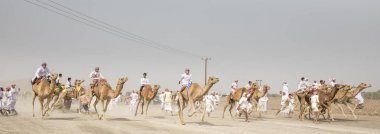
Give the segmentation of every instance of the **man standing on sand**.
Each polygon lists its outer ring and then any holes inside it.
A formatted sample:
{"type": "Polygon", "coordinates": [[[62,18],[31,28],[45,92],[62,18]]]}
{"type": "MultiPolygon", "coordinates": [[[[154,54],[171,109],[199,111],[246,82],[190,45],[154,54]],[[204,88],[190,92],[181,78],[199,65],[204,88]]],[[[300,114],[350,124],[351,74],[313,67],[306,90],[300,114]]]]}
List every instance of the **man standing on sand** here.
{"type": "Polygon", "coordinates": [[[355,108],[358,109],[363,109],[364,107],[363,103],[364,105],[364,99],[361,94],[361,92],[359,92],[355,97],[358,103],[357,107],[355,108]]]}
{"type": "Polygon", "coordinates": [[[249,104],[248,100],[247,95],[246,93],[243,93],[243,95],[239,101],[238,105],[239,103],[238,108],[239,114],[244,113],[245,117],[245,121],[248,122],[248,110],[249,104]]]}
{"type": "Polygon", "coordinates": [[[136,107],[137,102],[139,98],[139,96],[135,91],[134,89],[130,95],[131,99],[129,109],[131,111],[133,111],[136,107]]]}
{"type": "Polygon", "coordinates": [[[164,97],[165,95],[163,91],[159,96],[159,100],[161,104],[161,110],[164,110],[164,100],[165,98],[164,97]]]}
{"type": "Polygon", "coordinates": [[[220,98],[219,93],[215,93],[216,104],[215,102],[216,106],[219,106],[220,100],[220,98]]]}
{"type": "Polygon", "coordinates": [[[209,118],[212,111],[213,112],[215,110],[214,105],[216,101],[215,96],[214,98],[215,93],[213,93],[208,95],[207,95],[204,97],[205,105],[206,108],[205,109],[208,115],[209,118]]]}
{"type": "Polygon", "coordinates": [[[16,89],[16,84],[12,84],[8,95],[9,97],[8,103],[8,107],[10,111],[11,112],[17,115],[17,113],[15,109],[16,102],[17,98],[18,92],[16,89]]]}
{"type": "Polygon", "coordinates": [[[165,112],[171,112],[172,117],[173,116],[172,103],[172,93],[168,90],[170,89],[165,89],[165,92],[163,97],[164,99],[164,108],[165,112]]]}

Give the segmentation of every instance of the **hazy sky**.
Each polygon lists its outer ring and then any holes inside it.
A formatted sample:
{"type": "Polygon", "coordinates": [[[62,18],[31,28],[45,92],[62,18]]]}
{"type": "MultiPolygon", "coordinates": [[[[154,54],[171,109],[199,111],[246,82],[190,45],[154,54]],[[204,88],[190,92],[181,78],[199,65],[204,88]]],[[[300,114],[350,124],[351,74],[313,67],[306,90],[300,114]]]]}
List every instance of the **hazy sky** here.
{"type": "MultiPolygon", "coordinates": [[[[273,93],[279,91],[283,81],[289,81],[291,90],[295,89],[300,77],[304,76],[312,80],[327,79],[334,76],[337,81],[356,85],[362,82],[371,83],[374,87],[369,90],[373,91],[380,88],[380,52],[380,0],[219,0],[191,0],[187,1],[169,0],[53,0],[64,5],[143,37],[168,46],[212,59],[209,63],[209,74],[219,77],[221,81],[211,90],[218,91],[228,91],[231,83],[236,79],[240,80],[239,86],[244,86],[248,80],[262,79],[264,83],[271,84],[273,93]]],[[[48,62],[48,66],[52,71],[63,73],[65,77],[70,76],[76,79],[84,79],[89,81],[88,76],[95,66],[99,66],[103,75],[115,86],[118,77],[128,76],[130,80],[125,84],[127,89],[138,88],[140,78],[143,72],[147,72],[152,83],[159,83],[165,88],[175,89],[179,87],[177,83],[185,67],[190,67],[195,82],[203,83],[203,64],[202,59],[172,52],[164,52],[133,41],[121,38],[72,20],[26,2],[22,0],[0,0],[0,81],[23,80],[29,80],[34,74],[38,66],[44,61],[48,62]]],[[[47,0],[39,0],[43,2],[50,2],[47,0]]]]}

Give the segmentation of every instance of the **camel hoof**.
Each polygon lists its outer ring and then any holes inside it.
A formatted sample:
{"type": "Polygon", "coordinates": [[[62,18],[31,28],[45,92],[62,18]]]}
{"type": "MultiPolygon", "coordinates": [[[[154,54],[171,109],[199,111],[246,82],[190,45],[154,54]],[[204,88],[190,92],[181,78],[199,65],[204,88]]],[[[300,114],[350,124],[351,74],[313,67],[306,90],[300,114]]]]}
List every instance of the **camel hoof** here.
{"type": "Polygon", "coordinates": [[[192,117],[195,113],[196,112],[193,112],[189,114],[188,117],[192,117]]]}

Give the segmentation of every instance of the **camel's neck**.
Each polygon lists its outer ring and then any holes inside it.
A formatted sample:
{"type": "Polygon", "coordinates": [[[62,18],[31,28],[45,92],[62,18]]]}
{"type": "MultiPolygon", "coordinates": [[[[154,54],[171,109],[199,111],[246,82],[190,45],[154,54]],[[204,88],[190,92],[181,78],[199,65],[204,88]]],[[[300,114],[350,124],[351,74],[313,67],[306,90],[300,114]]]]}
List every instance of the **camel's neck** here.
{"type": "Polygon", "coordinates": [[[204,96],[204,95],[208,94],[209,90],[211,89],[214,84],[210,83],[208,83],[203,89],[200,95],[200,96],[204,96]]]}
{"type": "Polygon", "coordinates": [[[259,94],[259,97],[263,97],[264,96],[268,93],[268,89],[266,88],[264,88],[263,92],[258,91],[262,94],[259,94]]]}
{"type": "MultiPolygon", "coordinates": [[[[333,99],[338,92],[338,89],[336,88],[332,88],[329,98],[331,99],[329,100],[333,99]]],[[[327,90],[326,92],[328,93],[327,90]]]]}
{"type": "Polygon", "coordinates": [[[348,96],[350,97],[353,97],[360,93],[361,91],[365,89],[365,87],[357,87],[356,89],[350,92],[352,96],[348,96]]]}
{"type": "Polygon", "coordinates": [[[155,98],[158,92],[158,89],[154,89],[153,93],[152,91],[150,96],[149,98],[151,98],[149,99],[155,98]]]}
{"type": "Polygon", "coordinates": [[[56,81],[55,80],[51,80],[50,86],[50,90],[53,91],[54,91],[54,90],[56,86],[56,81]]]}
{"type": "Polygon", "coordinates": [[[112,96],[112,92],[111,95],[113,98],[114,98],[118,97],[123,88],[123,84],[117,84],[116,88],[112,96]]]}

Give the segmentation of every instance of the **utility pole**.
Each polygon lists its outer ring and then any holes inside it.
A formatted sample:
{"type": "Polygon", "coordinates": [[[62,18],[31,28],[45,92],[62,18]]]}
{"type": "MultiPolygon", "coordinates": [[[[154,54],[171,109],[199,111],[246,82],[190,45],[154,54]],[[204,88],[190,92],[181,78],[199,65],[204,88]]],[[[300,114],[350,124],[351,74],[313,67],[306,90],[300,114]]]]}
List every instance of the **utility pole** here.
{"type": "Polygon", "coordinates": [[[202,58],[203,61],[204,59],[205,65],[205,86],[207,83],[207,65],[209,60],[211,60],[211,58],[209,58],[205,57],[207,58],[202,58]]]}
{"type": "Polygon", "coordinates": [[[261,87],[261,84],[262,80],[256,80],[257,84],[258,82],[260,87],[261,87]]]}

